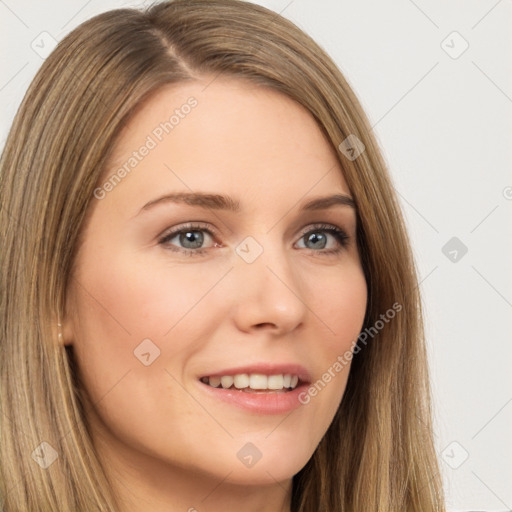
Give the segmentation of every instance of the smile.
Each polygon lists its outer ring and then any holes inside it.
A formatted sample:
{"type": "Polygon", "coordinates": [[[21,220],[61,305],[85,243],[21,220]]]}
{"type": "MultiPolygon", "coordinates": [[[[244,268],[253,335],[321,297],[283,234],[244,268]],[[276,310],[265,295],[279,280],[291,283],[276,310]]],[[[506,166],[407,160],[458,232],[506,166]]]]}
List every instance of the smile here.
{"type": "Polygon", "coordinates": [[[250,393],[253,392],[287,392],[296,388],[299,383],[299,376],[292,374],[282,374],[268,375],[257,373],[243,374],[204,377],[200,379],[202,382],[214,388],[230,389],[234,389],[250,393]]]}

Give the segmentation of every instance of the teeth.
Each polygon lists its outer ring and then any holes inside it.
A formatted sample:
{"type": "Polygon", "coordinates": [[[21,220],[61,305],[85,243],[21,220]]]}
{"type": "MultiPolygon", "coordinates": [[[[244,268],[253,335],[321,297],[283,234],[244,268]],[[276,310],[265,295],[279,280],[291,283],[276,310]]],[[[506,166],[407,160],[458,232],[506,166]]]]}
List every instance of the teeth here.
{"type": "Polygon", "coordinates": [[[201,381],[213,387],[227,389],[232,388],[233,384],[235,389],[252,390],[273,390],[277,391],[289,388],[293,389],[297,387],[299,381],[298,376],[289,374],[263,375],[265,374],[238,374],[233,376],[229,375],[223,376],[204,377],[201,381]]]}
{"type": "Polygon", "coordinates": [[[209,384],[213,387],[219,387],[219,386],[221,383],[221,378],[219,377],[210,377],[209,380],[209,384]]]}
{"type": "Polygon", "coordinates": [[[228,389],[229,388],[233,385],[234,381],[234,377],[230,376],[225,376],[221,377],[221,384],[224,389],[228,389]]]}
{"type": "Polygon", "coordinates": [[[283,375],[272,375],[267,377],[267,383],[268,389],[278,390],[283,388],[284,386],[284,379],[283,375]]]}
{"type": "Polygon", "coordinates": [[[259,390],[263,389],[267,389],[267,376],[262,374],[251,374],[249,378],[249,386],[251,389],[255,389],[259,390]]]}
{"type": "Polygon", "coordinates": [[[241,389],[245,388],[249,386],[249,375],[247,374],[239,374],[234,376],[234,384],[237,389],[241,389]]]}

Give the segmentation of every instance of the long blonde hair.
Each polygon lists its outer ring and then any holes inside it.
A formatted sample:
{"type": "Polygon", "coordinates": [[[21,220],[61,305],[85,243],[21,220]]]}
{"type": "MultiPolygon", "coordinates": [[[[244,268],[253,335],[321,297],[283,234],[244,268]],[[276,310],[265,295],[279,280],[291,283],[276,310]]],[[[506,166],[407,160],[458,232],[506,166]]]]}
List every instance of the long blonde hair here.
{"type": "Polygon", "coordinates": [[[5,512],[63,510],[68,511],[119,510],[112,488],[95,452],[84,415],[84,397],[72,349],[56,342],[55,324],[62,313],[85,218],[97,183],[123,126],[143,102],[165,84],[185,82],[203,74],[243,78],[284,93],[308,109],[336,150],[357,209],[358,243],[370,295],[363,329],[370,330],[393,304],[400,304],[400,312],[354,354],[345,394],[334,419],[311,459],[293,479],[292,512],[345,511],[355,512],[444,511],[442,486],[432,435],[430,393],[417,274],[400,208],[384,161],[360,103],[335,64],[318,45],[291,22],[266,8],[239,0],[177,0],[154,5],[146,10],[118,9],[94,17],[68,34],[47,58],[31,84],[16,115],[0,161],[0,234],[2,245],[0,268],[0,389],[1,397],[0,490],[5,512]],[[354,135],[366,146],[359,158],[347,158],[337,147],[350,135],[354,135]]]}

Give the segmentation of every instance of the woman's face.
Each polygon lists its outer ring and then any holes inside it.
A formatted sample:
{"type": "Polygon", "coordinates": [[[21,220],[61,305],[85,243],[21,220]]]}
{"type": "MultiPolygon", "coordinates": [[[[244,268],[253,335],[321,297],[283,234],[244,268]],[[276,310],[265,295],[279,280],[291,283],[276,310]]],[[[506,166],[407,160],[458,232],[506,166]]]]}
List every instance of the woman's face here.
{"type": "Polygon", "coordinates": [[[207,81],[176,85],[159,91],[132,118],[118,141],[111,164],[93,198],[71,285],[65,328],[65,341],[73,345],[86,391],[93,405],[87,412],[100,453],[107,454],[113,466],[119,461],[144,480],[157,468],[177,469],[239,484],[261,484],[289,479],[307,463],[332,420],[345,390],[350,362],[340,371],[336,363],[357,337],[362,327],[367,299],[366,284],[356,244],[356,213],[347,200],[303,209],[310,201],[335,195],[350,197],[337,157],[308,111],[279,93],[240,81],[218,78],[205,89],[207,81]],[[307,394],[308,385],[321,381],[315,396],[307,394]],[[182,194],[183,200],[164,199],[171,194],[182,194]],[[202,200],[186,197],[193,194],[206,194],[202,200]]]}

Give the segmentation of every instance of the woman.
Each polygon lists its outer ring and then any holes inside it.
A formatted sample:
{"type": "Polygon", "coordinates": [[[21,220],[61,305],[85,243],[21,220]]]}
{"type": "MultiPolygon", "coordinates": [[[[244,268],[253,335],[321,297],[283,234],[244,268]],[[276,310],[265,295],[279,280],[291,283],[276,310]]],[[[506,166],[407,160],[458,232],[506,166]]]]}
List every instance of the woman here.
{"type": "Polygon", "coordinates": [[[428,376],[416,272],[402,217],[386,167],[361,106],[332,60],[295,25],[265,8],[235,0],[178,0],[154,5],[146,11],[123,9],[104,13],[81,25],[60,42],[34,79],[15,118],[1,159],[2,308],[1,368],[2,418],[0,467],[4,510],[129,511],[192,510],[339,511],[444,511],[441,485],[432,436],[428,376]]]}

